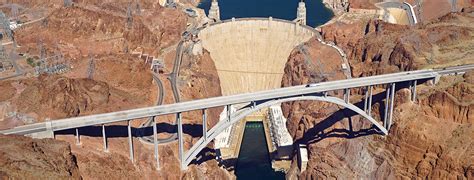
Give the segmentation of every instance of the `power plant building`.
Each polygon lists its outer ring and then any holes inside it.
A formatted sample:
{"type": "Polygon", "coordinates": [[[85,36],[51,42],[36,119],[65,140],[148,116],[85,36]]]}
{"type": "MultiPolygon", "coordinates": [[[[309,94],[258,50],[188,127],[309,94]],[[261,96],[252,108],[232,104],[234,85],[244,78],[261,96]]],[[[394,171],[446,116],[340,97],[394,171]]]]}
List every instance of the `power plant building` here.
{"type": "Polygon", "coordinates": [[[270,121],[270,127],[269,125],[272,142],[276,148],[277,152],[275,158],[280,159],[290,159],[293,149],[293,139],[289,132],[288,131],[286,125],[287,120],[283,115],[282,110],[280,105],[274,105],[269,108],[269,112],[268,114],[270,121]]]}

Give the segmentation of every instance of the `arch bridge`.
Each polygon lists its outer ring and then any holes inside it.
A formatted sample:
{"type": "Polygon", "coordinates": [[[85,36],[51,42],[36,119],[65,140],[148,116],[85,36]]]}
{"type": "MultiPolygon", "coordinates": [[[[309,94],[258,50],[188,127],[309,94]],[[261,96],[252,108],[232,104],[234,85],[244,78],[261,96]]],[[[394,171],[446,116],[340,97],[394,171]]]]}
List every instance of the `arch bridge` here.
{"type": "MultiPolygon", "coordinates": [[[[398,87],[408,87],[412,92],[411,100],[416,102],[416,85],[431,80],[436,82],[440,76],[461,74],[474,68],[474,64],[469,65],[438,69],[419,70],[367,77],[325,82],[307,85],[296,86],[243,94],[210,98],[177,103],[108,113],[64,119],[22,126],[0,132],[2,134],[8,134],[27,135],[38,138],[54,138],[54,132],[71,129],[76,129],[76,137],[79,142],[79,132],[77,128],[102,125],[102,133],[104,140],[104,150],[107,151],[106,128],[105,124],[128,121],[128,138],[130,146],[130,159],[134,163],[134,155],[131,128],[130,122],[135,119],[176,114],[178,131],[178,148],[181,167],[184,170],[198,154],[202,150],[221,132],[231,125],[241,120],[246,116],[271,105],[291,101],[309,100],[329,102],[342,106],[355,112],[374,125],[382,135],[388,135],[392,122],[394,95],[398,87]],[[202,111],[203,135],[189,150],[185,150],[183,144],[183,130],[182,113],[191,111],[202,111]],[[372,98],[372,92],[373,86],[386,86],[385,109],[382,122],[378,122],[371,116],[372,98]],[[217,123],[214,127],[207,129],[207,109],[233,105],[244,105],[234,113],[227,111],[226,119],[217,123]],[[364,107],[359,107],[349,102],[351,89],[364,88],[364,107]],[[337,91],[342,91],[344,95],[342,99],[328,94],[337,91]]],[[[153,126],[154,148],[157,169],[159,170],[157,132],[156,118],[153,126]]]]}

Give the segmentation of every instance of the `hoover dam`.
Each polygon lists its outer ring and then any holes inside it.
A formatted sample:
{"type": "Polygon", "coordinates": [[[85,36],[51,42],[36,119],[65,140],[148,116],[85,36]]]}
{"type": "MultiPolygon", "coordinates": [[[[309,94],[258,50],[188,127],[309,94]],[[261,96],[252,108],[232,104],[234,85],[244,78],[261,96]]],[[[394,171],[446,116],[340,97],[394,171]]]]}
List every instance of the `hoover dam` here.
{"type": "Polygon", "coordinates": [[[228,20],[214,24],[201,30],[199,34],[203,47],[208,50],[215,64],[221,84],[222,95],[229,95],[267,90],[280,87],[285,65],[292,50],[298,45],[307,41],[316,34],[315,30],[308,26],[299,24],[295,22],[269,18],[244,18],[228,20]]]}

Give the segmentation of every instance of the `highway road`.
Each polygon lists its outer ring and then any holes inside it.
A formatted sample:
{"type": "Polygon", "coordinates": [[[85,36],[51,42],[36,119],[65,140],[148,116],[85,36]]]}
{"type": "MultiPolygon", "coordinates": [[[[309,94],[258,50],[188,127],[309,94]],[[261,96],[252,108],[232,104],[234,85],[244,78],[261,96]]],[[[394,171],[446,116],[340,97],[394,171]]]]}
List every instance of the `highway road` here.
{"type": "Polygon", "coordinates": [[[474,64],[469,65],[432,70],[424,70],[410,71],[376,76],[357,78],[319,83],[315,86],[307,87],[304,85],[282,88],[251,93],[217,97],[204,99],[157,106],[129,110],[79,117],[63,119],[47,122],[17,127],[9,130],[0,131],[3,134],[15,134],[22,135],[46,131],[48,126],[50,130],[56,131],[82,127],[113,123],[128,120],[143,118],[153,116],[158,116],[183,112],[199,110],[209,108],[226,106],[227,105],[254,102],[290,97],[301,96],[306,94],[319,93],[337,90],[393,83],[427,79],[433,79],[442,75],[447,74],[465,72],[474,69],[474,64]]]}
{"type": "MultiPolygon", "coordinates": [[[[168,78],[170,81],[173,93],[174,98],[176,103],[180,102],[180,98],[179,91],[177,85],[177,81],[176,81],[179,75],[180,66],[182,61],[183,47],[183,45],[184,41],[180,41],[177,46],[176,50],[176,54],[175,58],[172,72],[168,78]]],[[[157,103],[157,105],[162,105],[163,101],[164,93],[164,89],[162,83],[158,77],[154,74],[153,73],[153,78],[157,83],[160,90],[160,98],[157,103]]],[[[168,143],[174,141],[178,139],[177,133],[173,133],[173,134],[166,138],[157,139],[158,143],[159,144],[168,143]]],[[[147,121],[139,127],[149,127],[153,126],[153,121],[155,117],[154,116],[150,117],[149,117],[147,121]]],[[[153,136],[145,136],[140,139],[144,142],[152,144],[154,141],[153,136]]],[[[175,125],[177,123],[177,119],[176,121],[171,125],[175,125]]]]}

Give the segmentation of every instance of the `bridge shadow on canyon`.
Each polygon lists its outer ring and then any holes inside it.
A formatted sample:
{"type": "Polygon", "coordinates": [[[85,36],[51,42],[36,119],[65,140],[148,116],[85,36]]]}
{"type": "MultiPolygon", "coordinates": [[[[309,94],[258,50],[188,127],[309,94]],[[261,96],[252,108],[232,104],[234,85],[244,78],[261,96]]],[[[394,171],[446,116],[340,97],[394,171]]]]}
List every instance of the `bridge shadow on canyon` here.
{"type": "MultiPolygon", "coordinates": [[[[128,125],[105,125],[106,133],[107,138],[111,138],[128,137],[128,125]]],[[[90,126],[84,127],[79,128],[79,134],[82,136],[98,137],[102,137],[102,126],[90,126]]],[[[189,135],[193,137],[202,137],[202,124],[183,124],[183,133],[189,135]]],[[[153,127],[152,126],[139,128],[131,127],[132,137],[145,137],[153,135],[153,127]]],[[[166,123],[157,123],[158,134],[165,133],[171,134],[177,132],[177,125],[174,125],[166,123]]],[[[69,129],[55,132],[55,135],[75,135],[75,129],[69,129]]]]}

